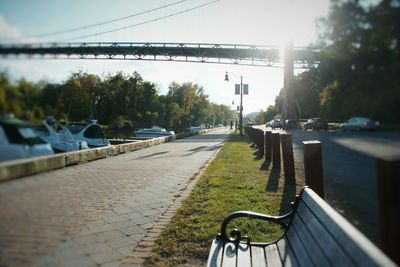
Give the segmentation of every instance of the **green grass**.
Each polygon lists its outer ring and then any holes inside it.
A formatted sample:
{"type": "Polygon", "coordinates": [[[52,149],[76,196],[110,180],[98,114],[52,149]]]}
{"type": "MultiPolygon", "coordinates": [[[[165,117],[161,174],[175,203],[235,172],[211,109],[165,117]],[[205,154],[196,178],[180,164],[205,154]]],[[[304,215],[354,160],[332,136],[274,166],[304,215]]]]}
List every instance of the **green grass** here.
{"type": "MultiPolygon", "coordinates": [[[[296,192],[296,185],[285,185],[283,175],[280,171],[272,170],[270,164],[257,156],[246,138],[238,135],[231,135],[230,139],[226,142],[213,161],[204,172],[189,197],[185,200],[175,216],[163,231],[157,241],[152,254],[145,262],[145,266],[175,266],[179,265],[202,266],[206,263],[209,250],[212,241],[220,230],[221,221],[231,212],[239,210],[249,210],[274,215],[283,214],[290,210],[289,203],[294,200],[294,196],[296,192]]],[[[229,225],[230,229],[239,228],[244,235],[248,235],[253,241],[271,241],[282,235],[282,230],[274,224],[255,220],[238,219],[229,225]]],[[[297,177],[301,172],[296,169],[297,177]]]]}

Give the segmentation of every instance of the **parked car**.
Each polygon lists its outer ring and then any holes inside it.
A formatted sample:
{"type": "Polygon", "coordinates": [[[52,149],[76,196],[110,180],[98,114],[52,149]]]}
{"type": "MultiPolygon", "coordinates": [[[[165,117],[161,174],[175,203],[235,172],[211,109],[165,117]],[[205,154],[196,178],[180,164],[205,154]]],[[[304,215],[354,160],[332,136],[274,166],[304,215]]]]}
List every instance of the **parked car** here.
{"type": "Polygon", "coordinates": [[[352,118],[351,118],[340,126],[340,127],[342,131],[353,130],[357,131],[364,130],[374,130],[378,128],[380,123],[369,118],[361,117],[354,117],[352,118]]]}
{"type": "Polygon", "coordinates": [[[328,130],[328,124],[326,120],[319,118],[311,118],[307,120],[307,121],[303,126],[305,130],[310,130],[308,129],[317,130],[328,130]]]}
{"type": "Polygon", "coordinates": [[[297,129],[299,127],[298,120],[294,119],[287,119],[285,122],[285,126],[284,124],[285,129],[297,129]]]}
{"type": "Polygon", "coordinates": [[[269,127],[273,129],[278,128],[282,128],[282,123],[279,119],[276,119],[272,120],[266,123],[266,127],[269,127]]]}

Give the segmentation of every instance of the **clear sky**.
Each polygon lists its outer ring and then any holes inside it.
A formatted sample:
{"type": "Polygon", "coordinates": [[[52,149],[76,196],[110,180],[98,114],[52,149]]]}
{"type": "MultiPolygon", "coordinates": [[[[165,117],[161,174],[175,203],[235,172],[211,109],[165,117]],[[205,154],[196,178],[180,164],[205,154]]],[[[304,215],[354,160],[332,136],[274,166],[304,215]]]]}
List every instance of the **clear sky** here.
{"type": "MultiPolygon", "coordinates": [[[[37,0],[33,1],[23,0],[0,0],[0,43],[11,42],[52,42],[56,41],[93,42],[179,42],[225,44],[245,44],[282,46],[289,40],[293,40],[294,46],[306,46],[316,41],[316,32],[315,19],[326,16],[329,6],[329,0],[161,0],[37,0]],[[79,31],[39,38],[39,34],[50,33],[90,25],[128,16],[158,8],[167,5],[171,6],[115,22],[79,31]],[[149,21],[155,21],[106,34],[89,37],[81,36],[112,30],[149,21]],[[208,5],[172,16],[169,15],[204,5],[208,5]]],[[[249,94],[243,97],[244,113],[259,111],[274,103],[275,98],[283,84],[283,69],[274,68],[192,63],[94,60],[11,60],[1,58],[0,63],[0,71],[7,70],[14,80],[24,77],[33,81],[44,79],[54,82],[62,82],[74,71],[81,70],[100,75],[110,72],[122,71],[128,74],[137,71],[146,80],[156,83],[161,93],[165,94],[171,81],[183,82],[192,81],[204,87],[212,102],[231,105],[234,99],[235,106],[239,104],[239,98],[234,95],[234,84],[239,83],[239,79],[231,75],[228,83],[224,81],[225,70],[243,76],[243,82],[249,84],[249,94]]]]}

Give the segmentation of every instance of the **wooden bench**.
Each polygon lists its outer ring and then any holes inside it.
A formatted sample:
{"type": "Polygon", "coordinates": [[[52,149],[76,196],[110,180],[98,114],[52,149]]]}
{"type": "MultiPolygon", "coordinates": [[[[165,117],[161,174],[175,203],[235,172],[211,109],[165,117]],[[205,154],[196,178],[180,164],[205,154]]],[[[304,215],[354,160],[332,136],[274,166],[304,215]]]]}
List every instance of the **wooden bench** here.
{"type": "Polygon", "coordinates": [[[305,266],[397,266],[391,260],[345,219],[332,208],[313,191],[309,188],[305,187],[296,199],[291,212],[283,216],[271,216],[252,212],[240,211],[230,214],[223,222],[221,226],[221,232],[212,243],[207,266],[305,266]],[[283,236],[274,242],[266,243],[258,243],[252,242],[246,237],[242,237],[239,230],[234,229],[229,236],[226,232],[228,224],[234,219],[244,217],[275,222],[282,226],[285,230],[283,236]]]}

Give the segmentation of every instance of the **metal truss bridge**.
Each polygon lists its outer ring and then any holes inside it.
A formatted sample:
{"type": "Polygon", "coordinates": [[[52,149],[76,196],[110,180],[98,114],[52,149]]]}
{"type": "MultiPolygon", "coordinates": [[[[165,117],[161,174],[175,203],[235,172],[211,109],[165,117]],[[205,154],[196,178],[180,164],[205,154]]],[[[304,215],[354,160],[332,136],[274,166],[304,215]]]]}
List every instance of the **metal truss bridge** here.
{"type": "MultiPolygon", "coordinates": [[[[60,43],[28,44],[0,44],[0,54],[3,58],[60,59],[127,60],[160,61],[169,61],[224,64],[230,64],[245,65],[267,67],[283,67],[284,63],[283,54],[278,47],[250,45],[224,44],[188,43],[155,43],[123,42],[87,42],[85,43],[60,43]]],[[[293,62],[294,68],[311,68],[317,66],[319,62],[319,50],[314,48],[294,47],[291,54],[293,62]]]]}

